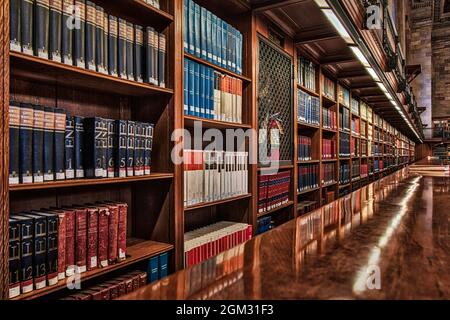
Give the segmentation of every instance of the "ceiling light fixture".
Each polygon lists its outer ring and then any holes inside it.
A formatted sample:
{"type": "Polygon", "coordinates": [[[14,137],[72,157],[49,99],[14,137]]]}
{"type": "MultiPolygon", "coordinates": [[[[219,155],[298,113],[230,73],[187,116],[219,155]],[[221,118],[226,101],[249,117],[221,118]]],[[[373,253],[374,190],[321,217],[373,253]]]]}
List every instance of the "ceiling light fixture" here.
{"type": "Polygon", "coordinates": [[[323,13],[325,14],[328,19],[332,24],[341,36],[348,44],[352,44],[354,43],[350,35],[346,29],[338,18],[332,10],[328,8],[322,8],[323,13]]]}

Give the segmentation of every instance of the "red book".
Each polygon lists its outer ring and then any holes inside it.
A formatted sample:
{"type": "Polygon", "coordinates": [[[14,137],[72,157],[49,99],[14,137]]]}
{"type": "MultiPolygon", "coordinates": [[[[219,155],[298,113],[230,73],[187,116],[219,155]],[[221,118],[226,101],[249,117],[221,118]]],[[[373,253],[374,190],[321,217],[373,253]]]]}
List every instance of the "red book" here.
{"type": "Polygon", "coordinates": [[[66,239],[65,254],[66,276],[70,276],[74,274],[75,268],[75,211],[69,207],[64,209],[65,214],[66,226],[66,239]]]}
{"type": "Polygon", "coordinates": [[[76,234],[75,243],[75,263],[78,267],[80,273],[86,272],[87,268],[87,209],[82,207],[75,207],[75,236],[76,234]]]}
{"type": "Polygon", "coordinates": [[[121,261],[126,259],[127,243],[126,244],[127,238],[127,225],[128,205],[125,203],[117,203],[119,209],[118,212],[118,260],[121,261]]]}
{"type": "Polygon", "coordinates": [[[97,248],[98,244],[98,208],[94,207],[87,207],[87,246],[88,244],[87,251],[87,270],[92,270],[98,267],[98,252],[97,248]]]}
{"type": "Polygon", "coordinates": [[[109,203],[107,204],[109,211],[109,225],[108,229],[109,233],[108,240],[108,262],[112,264],[116,262],[118,257],[118,228],[119,210],[119,206],[109,203]]]}
{"type": "Polygon", "coordinates": [[[109,241],[108,237],[109,233],[109,209],[105,206],[98,206],[99,213],[98,226],[98,259],[100,267],[104,267],[108,266],[108,245],[109,241]]]}

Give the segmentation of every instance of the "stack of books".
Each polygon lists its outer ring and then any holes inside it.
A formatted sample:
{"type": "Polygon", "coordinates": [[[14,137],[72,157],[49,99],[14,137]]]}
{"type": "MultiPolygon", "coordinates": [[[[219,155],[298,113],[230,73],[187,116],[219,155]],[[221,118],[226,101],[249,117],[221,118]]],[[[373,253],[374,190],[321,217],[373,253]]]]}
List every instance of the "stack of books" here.
{"type": "Polygon", "coordinates": [[[320,98],[310,95],[302,90],[298,90],[298,102],[297,119],[300,123],[304,123],[319,126],[320,122],[320,98]]]}
{"type": "Polygon", "coordinates": [[[303,57],[298,57],[298,81],[300,85],[314,92],[316,92],[316,65],[315,65],[309,60],[303,57]]]}
{"type": "Polygon", "coordinates": [[[289,202],[289,192],[291,177],[289,171],[284,171],[279,173],[270,175],[260,174],[258,177],[258,212],[261,214],[281,206],[289,202]]]}
{"type": "Polygon", "coordinates": [[[324,128],[333,130],[337,130],[336,112],[329,109],[323,108],[322,111],[322,127],[324,128]]]}
{"type": "Polygon", "coordinates": [[[298,160],[301,161],[307,161],[312,160],[312,140],[310,137],[304,136],[298,136],[298,160]]]}
{"type": "Polygon", "coordinates": [[[301,192],[313,189],[319,187],[319,166],[320,165],[317,164],[313,165],[303,165],[299,166],[298,171],[298,191],[301,192]]]}
{"type": "Polygon", "coordinates": [[[333,183],[336,182],[335,165],[334,163],[324,163],[323,165],[322,163],[322,168],[321,175],[322,185],[326,185],[325,186],[333,183]]]}
{"type": "Polygon", "coordinates": [[[260,218],[257,221],[257,233],[258,235],[266,232],[274,228],[274,223],[271,216],[265,216],[260,218]]]}
{"type": "Polygon", "coordinates": [[[322,139],[322,159],[336,159],[337,154],[336,151],[336,144],[334,140],[330,139],[322,139]]]}

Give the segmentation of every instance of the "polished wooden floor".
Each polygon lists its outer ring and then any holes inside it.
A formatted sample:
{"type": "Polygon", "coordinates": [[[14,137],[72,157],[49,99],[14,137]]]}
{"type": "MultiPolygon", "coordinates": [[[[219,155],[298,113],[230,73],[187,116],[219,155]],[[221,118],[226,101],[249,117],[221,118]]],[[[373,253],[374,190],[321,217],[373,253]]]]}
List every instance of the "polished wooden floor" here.
{"type": "Polygon", "coordinates": [[[206,262],[175,274],[125,297],[123,299],[450,299],[450,177],[431,177],[410,173],[405,169],[369,185],[316,211],[292,221],[206,262]]]}

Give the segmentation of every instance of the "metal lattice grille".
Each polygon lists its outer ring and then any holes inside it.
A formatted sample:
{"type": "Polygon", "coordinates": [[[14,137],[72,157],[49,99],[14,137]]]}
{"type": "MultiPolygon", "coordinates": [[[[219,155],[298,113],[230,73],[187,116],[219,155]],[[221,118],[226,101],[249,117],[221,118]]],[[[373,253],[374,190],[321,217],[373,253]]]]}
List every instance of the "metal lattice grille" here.
{"type": "Polygon", "coordinates": [[[257,96],[258,102],[259,132],[259,159],[260,163],[266,162],[271,152],[268,138],[268,126],[271,120],[275,117],[282,128],[280,136],[279,147],[279,159],[283,162],[292,161],[293,156],[292,107],[292,87],[293,83],[292,76],[292,59],[284,54],[262,39],[259,39],[259,61],[258,84],[258,92],[257,96]]]}

